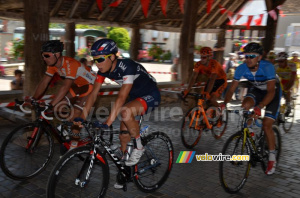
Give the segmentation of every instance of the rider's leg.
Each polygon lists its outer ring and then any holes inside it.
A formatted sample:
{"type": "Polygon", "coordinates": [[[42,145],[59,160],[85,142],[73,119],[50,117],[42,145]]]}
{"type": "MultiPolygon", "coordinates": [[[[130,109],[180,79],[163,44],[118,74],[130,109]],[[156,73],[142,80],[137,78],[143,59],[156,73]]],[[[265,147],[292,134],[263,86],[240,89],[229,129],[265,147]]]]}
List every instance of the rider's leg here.
{"type": "Polygon", "coordinates": [[[266,136],[269,149],[270,150],[275,150],[275,138],[273,130],[272,131],[272,126],[274,122],[274,120],[268,117],[264,117],[262,125],[264,131],[266,136]]]}
{"type": "Polygon", "coordinates": [[[246,96],[243,101],[242,104],[242,108],[246,110],[248,110],[254,106],[255,104],[254,98],[246,96]]]}
{"type": "Polygon", "coordinates": [[[121,151],[124,153],[126,149],[127,145],[127,143],[131,141],[131,137],[129,132],[127,128],[123,122],[121,122],[120,127],[120,132],[119,136],[121,147],[121,151]]]}

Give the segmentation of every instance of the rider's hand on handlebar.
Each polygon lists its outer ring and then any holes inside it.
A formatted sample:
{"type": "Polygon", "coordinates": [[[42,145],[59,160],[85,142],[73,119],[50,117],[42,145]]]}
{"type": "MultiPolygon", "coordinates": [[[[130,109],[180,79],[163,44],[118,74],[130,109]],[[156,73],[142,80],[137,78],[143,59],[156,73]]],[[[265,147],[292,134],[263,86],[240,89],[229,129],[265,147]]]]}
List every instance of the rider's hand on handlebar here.
{"type": "Polygon", "coordinates": [[[101,123],[98,121],[97,121],[93,123],[93,127],[98,128],[107,129],[110,127],[105,123],[101,123]]]}
{"type": "Polygon", "coordinates": [[[222,112],[226,107],[226,104],[224,103],[220,103],[219,106],[222,112]]]}
{"type": "Polygon", "coordinates": [[[31,104],[36,100],[31,97],[27,96],[24,98],[24,102],[26,103],[31,104]]]}
{"type": "Polygon", "coordinates": [[[84,119],[80,117],[76,117],[75,119],[74,117],[73,124],[79,126],[81,129],[83,127],[82,123],[84,122],[84,119]]]}
{"type": "Polygon", "coordinates": [[[259,116],[261,116],[261,108],[259,106],[255,106],[254,109],[254,113],[259,116]]]}
{"type": "Polygon", "coordinates": [[[203,92],[202,95],[204,95],[207,100],[211,99],[210,98],[210,94],[207,92],[203,92]]]}
{"type": "Polygon", "coordinates": [[[187,97],[187,94],[190,92],[188,90],[184,90],[181,94],[182,94],[182,97],[183,99],[187,97]]]}

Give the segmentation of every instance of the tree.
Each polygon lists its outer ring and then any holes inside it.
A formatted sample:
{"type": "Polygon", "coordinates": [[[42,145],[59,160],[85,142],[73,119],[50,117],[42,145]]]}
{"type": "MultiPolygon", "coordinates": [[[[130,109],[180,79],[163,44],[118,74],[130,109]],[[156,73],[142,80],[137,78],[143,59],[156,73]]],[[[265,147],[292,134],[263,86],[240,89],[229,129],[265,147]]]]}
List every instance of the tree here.
{"type": "Polygon", "coordinates": [[[126,51],[129,50],[131,40],[130,39],[128,31],[124,28],[110,28],[108,33],[107,36],[108,38],[112,39],[116,42],[118,47],[121,49],[126,50],[126,51]]]}
{"type": "Polygon", "coordinates": [[[102,26],[90,25],[76,24],[75,27],[77,29],[91,29],[98,30],[106,32],[106,29],[102,26]]]}

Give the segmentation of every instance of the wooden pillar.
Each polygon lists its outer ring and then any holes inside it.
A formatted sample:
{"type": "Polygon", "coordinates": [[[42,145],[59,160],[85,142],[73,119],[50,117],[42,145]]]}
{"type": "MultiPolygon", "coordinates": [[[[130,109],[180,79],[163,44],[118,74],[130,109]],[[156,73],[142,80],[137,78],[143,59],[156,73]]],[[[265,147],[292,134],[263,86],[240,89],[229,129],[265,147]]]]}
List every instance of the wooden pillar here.
{"type": "Polygon", "coordinates": [[[49,39],[49,1],[41,1],[25,0],[24,3],[25,32],[25,44],[24,48],[25,62],[25,74],[24,95],[29,96],[33,94],[35,90],[37,85],[42,78],[46,69],[43,59],[41,57],[41,47],[43,43],[49,39]]]}
{"type": "Polygon", "coordinates": [[[221,65],[223,64],[225,44],[226,40],[225,37],[226,31],[227,30],[223,29],[218,33],[218,39],[216,47],[213,49],[215,50],[214,55],[215,55],[214,59],[216,59],[221,65]]]}
{"type": "Polygon", "coordinates": [[[194,50],[195,36],[197,20],[197,13],[199,5],[199,1],[197,0],[187,0],[189,1],[185,1],[184,10],[183,25],[182,25],[180,41],[179,54],[180,54],[179,61],[179,67],[181,67],[181,77],[182,83],[188,83],[193,71],[194,61],[193,63],[194,54],[194,50]]]}
{"type": "MultiPolygon", "coordinates": [[[[273,49],[275,44],[276,31],[277,27],[277,22],[278,20],[275,21],[270,15],[268,15],[267,22],[267,27],[265,33],[265,37],[262,42],[262,43],[264,50],[265,54],[263,55],[265,56],[267,55],[269,51],[273,49]]],[[[278,11],[277,7],[275,10],[278,18],[279,9],[278,11]]]]}
{"type": "Polygon", "coordinates": [[[64,45],[65,43],[66,56],[68,56],[74,58],[75,56],[75,42],[74,44],[75,38],[75,23],[73,22],[69,23],[67,23],[66,26],[66,30],[65,41],[64,45]]]}
{"type": "Polygon", "coordinates": [[[139,50],[141,46],[140,45],[141,41],[140,28],[137,26],[133,27],[132,28],[131,45],[130,48],[130,55],[131,59],[135,60],[136,62],[138,55],[138,50],[139,50]]]}

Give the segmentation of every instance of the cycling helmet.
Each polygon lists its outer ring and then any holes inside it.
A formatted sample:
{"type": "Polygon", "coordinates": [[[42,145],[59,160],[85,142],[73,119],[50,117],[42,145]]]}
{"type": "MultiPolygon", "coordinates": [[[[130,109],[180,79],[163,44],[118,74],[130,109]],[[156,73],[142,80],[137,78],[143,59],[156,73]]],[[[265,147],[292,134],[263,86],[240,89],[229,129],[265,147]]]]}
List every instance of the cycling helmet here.
{"type": "Polygon", "coordinates": [[[118,52],[118,48],[115,42],[111,39],[102,39],[98,40],[92,45],[91,50],[91,55],[94,56],[103,55],[116,54],[118,52]]]}
{"type": "Polygon", "coordinates": [[[260,44],[252,42],[252,43],[247,44],[244,48],[244,51],[242,52],[247,53],[257,53],[261,55],[263,54],[263,48],[260,44]]]}
{"type": "Polygon", "coordinates": [[[281,52],[277,54],[276,60],[284,60],[288,58],[289,57],[287,53],[285,52],[281,52]]]}
{"type": "Polygon", "coordinates": [[[276,53],[274,51],[270,51],[267,56],[268,59],[275,59],[276,57],[276,53]]]}
{"type": "Polygon", "coordinates": [[[297,51],[295,51],[291,53],[291,56],[299,56],[299,52],[297,51]]]}
{"type": "Polygon", "coordinates": [[[202,47],[200,50],[200,55],[205,56],[212,56],[213,54],[213,52],[211,48],[209,47],[202,47]]]}
{"type": "Polygon", "coordinates": [[[41,49],[41,52],[51,52],[53,53],[62,52],[64,48],[64,44],[58,40],[51,40],[44,42],[41,49]]]}

